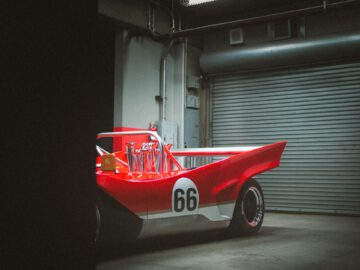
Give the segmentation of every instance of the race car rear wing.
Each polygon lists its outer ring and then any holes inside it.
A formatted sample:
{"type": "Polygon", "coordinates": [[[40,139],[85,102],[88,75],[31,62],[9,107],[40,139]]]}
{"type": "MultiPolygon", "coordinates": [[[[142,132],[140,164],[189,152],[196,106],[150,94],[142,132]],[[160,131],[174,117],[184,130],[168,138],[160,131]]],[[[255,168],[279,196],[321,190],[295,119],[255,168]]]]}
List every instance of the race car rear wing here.
{"type": "Polygon", "coordinates": [[[171,153],[175,156],[225,156],[234,155],[242,153],[260,148],[262,146],[250,146],[248,147],[225,147],[203,148],[192,148],[176,149],[171,151],[171,153]]]}
{"type": "MultiPolygon", "coordinates": [[[[176,149],[171,151],[172,155],[179,158],[184,157],[183,163],[185,164],[185,167],[194,168],[208,164],[212,163],[215,161],[220,160],[229,156],[239,155],[243,157],[250,155],[255,155],[260,157],[269,147],[272,149],[282,149],[281,154],[283,150],[285,146],[286,142],[277,142],[277,143],[259,146],[226,147],[202,148],[194,148],[176,149]]],[[[279,160],[281,155],[276,154],[278,151],[271,150],[272,155],[270,155],[269,160],[275,161],[279,160]]]]}
{"type": "MultiPolygon", "coordinates": [[[[96,139],[125,136],[144,135],[148,135],[150,141],[156,141],[155,145],[156,149],[151,149],[152,153],[151,162],[149,163],[149,158],[144,149],[138,149],[139,154],[134,158],[137,164],[136,168],[142,168],[139,170],[133,170],[132,166],[133,162],[133,159],[127,150],[122,152],[126,154],[126,157],[115,154],[115,159],[125,167],[129,168],[129,172],[137,171],[138,172],[156,172],[160,173],[173,171],[174,167],[182,171],[182,167],[174,157],[187,157],[194,158],[198,157],[227,156],[232,156],[240,154],[249,155],[266,153],[267,149],[274,149],[278,148],[281,150],[277,151],[271,150],[271,152],[278,153],[277,155],[272,154],[270,160],[278,162],[278,161],[285,146],[286,142],[279,142],[274,144],[262,146],[225,147],[203,148],[190,148],[170,150],[169,144],[167,146],[156,132],[144,130],[145,131],[135,131],[113,132],[99,133],[96,139]],[[150,164],[150,166],[145,166],[145,164],[150,164]]],[[[108,152],[97,145],[96,148],[100,156],[113,155],[108,152]]],[[[148,146],[149,142],[144,142],[143,145],[148,146]]]]}

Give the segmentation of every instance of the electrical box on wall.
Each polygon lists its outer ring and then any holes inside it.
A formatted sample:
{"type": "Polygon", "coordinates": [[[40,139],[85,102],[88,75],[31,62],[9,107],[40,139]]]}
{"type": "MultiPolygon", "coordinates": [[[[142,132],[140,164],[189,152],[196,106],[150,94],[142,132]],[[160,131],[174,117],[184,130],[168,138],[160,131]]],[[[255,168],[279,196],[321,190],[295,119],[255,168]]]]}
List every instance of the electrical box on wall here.
{"type": "Polygon", "coordinates": [[[187,95],[186,100],[186,107],[188,108],[199,109],[200,107],[200,100],[198,96],[192,95],[187,95]]]}
{"type": "Polygon", "coordinates": [[[193,148],[200,147],[200,130],[199,126],[200,118],[200,114],[199,110],[193,109],[185,109],[185,121],[184,126],[185,124],[184,133],[184,143],[186,148],[193,148]]]}
{"type": "Polygon", "coordinates": [[[178,127],[176,123],[165,121],[167,120],[161,120],[156,122],[155,121],[155,125],[161,138],[163,139],[166,144],[172,144],[173,146],[173,148],[177,148],[178,143],[178,127]]]}
{"type": "Polygon", "coordinates": [[[196,90],[200,88],[200,77],[194,76],[189,76],[191,75],[187,76],[187,78],[186,85],[188,89],[194,89],[196,90]]]}

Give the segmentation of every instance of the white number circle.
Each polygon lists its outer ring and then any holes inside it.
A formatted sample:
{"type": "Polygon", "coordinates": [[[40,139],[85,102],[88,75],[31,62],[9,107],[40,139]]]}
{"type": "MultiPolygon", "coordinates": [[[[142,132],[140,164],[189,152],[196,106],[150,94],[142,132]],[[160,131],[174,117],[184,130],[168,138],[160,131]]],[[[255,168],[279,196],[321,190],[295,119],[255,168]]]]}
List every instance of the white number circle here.
{"type": "Polygon", "coordinates": [[[196,186],[194,182],[188,178],[179,178],[175,183],[172,192],[172,211],[179,215],[194,214],[197,212],[199,205],[199,193],[196,186]]]}

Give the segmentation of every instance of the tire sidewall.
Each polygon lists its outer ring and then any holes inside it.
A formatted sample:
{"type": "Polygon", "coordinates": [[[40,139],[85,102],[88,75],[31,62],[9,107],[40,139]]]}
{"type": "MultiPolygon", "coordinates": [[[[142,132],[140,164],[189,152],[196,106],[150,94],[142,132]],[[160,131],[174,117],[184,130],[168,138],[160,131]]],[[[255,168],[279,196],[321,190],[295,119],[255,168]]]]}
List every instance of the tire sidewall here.
{"type": "Polygon", "coordinates": [[[264,197],[262,189],[259,183],[255,179],[251,179],[246,182],[242,188],[235,205],[233,216],[231,223],[229,228],[231,233],[235,234],[250,235],[255,233],[259,231],[262,225],[264,217],[264,212],[265,208],[264,197]],[[242,207],[245,196],[251,187],[255,187],[259,191],[262,201],[262,214],[261,218],[259,222],[256,226],[251,226],[246,219],[245,215],[243,215],[243,211],[242,207]]]}
{"type": "Polygon", "coordinates": [[[103,205],[99,197],[97,197],[96,200],[95,208],[96,222],[96,227],[95,232],[94,241],[96,245],[101,245],[103,242],[103,213],[103,205]]]}

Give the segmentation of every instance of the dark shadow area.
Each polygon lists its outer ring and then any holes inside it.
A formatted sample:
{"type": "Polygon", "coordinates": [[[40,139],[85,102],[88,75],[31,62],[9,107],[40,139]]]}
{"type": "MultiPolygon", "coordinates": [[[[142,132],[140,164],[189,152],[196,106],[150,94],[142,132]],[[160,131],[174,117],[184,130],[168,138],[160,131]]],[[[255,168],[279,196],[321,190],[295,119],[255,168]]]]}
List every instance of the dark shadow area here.
{"type": "Polygon", "coordinates": [[[111,131],[113,123],[114,34],[98,29],[97,0],[79,0],[77,1],[54,1],[20,2],[6,1],[1,5],[2,17],[2,52],[4,56],[1,61],[4,66],[1,83],[1,100],[5,102],[2,115],[5,119],[2,123],[2,153],[6,159],[2,176],[0,196],[2,209],[0,237],[0,269],[93,269],[95,265],[94,256],[95,204],[95,139],[98,132],[111,131]]]}
{"type": "Polygon", "coordinates": [[[287,229],[278,227],[270,227],[264,226],[258,234],[247,236],[233,236],[229,235],[224,231],[212,231],[196,233],[175,235],[158,237],[154,237],[137,241],[133,243],[126,243],[110,244],[99,247],[96,250],[96,261],[98,263],[119,258],[123,258],[135,255],[150,253],[163,250],[174,249],[182,247],[207,244],[232,240],[240,241],[245,241],[250,239],[259,240],[259,239],[278,234],[287,229]]]}
{"type": "Polygon", "coordinates": [[[129,244],[107,246],[97,252],[98,269],[175,269],[179,268],[184,269],[239,269],[239,267],[246,269],[296,269],[300,267],[307,269],[358,269],[360,261],[357,255],[359,250],[359,219],[345,219],[341,217],[334,218],[330,217],[325,219],[321,216],[309,216],[305,217],[294,215],[285,214],[272,216],[269,221],[270,226],[263,226],[258,234],[251,236],[227,237],[221,232],[207,232],[196,234],[180,235],[148,239],[129,244]],[[282,218],[287,219],[277,227],[272,224],[282,218]],[[315,226],[320,224],[324,226],[323,230],[315,226]],[[347,230],[338,230],[339,227],[348,228],[347,230]],[[330,220],[333,224],[329,225],[330,220]]]}
{"type": "Polygon", "coordinates": [[[282,227],[268,226],[264,226],[261,228],[261,232],[260,230],[259,235],[264,236],[277,235],[281,233],[282,232],[290,230],[290,231],[295,229],[286,228],[282,227]]]}
{"type": "Polygon", "coordinates": [[[169,249],[177,248],[186,246],[197,245],[214,242],[223,241],[229,238],[222,232],[215,231],[217,232],[209,232],[188,234],[184,234],[158,237],[154,237],[137,241],[133,243],[123,243],[111,244],[105,245],[96,249],[97,253],[97,262],[100,262],[117,258],[125,257],[134,255],[138,254],[142,254],[169,249]]]}

